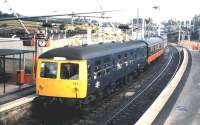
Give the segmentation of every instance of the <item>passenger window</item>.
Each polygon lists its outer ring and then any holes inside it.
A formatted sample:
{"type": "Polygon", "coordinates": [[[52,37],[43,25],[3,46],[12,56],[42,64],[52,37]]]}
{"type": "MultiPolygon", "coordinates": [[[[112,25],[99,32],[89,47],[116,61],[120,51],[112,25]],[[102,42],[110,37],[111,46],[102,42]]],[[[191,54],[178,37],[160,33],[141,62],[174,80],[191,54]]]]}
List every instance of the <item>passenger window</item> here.
{"type": "Polygon", "coordinates": [[[106,74],[109,74],[110,73],[110,69],[106,69],[106,74]]]}
{"type": "Polygon", "coordinates": [[[121,55],[118,55],[118,59],[120,60],[121,59],[121,55]]]}
{"type": "Polygon", "coordinates": [[[78,80],[79,78],[79,65],[78,64],[68,63],[62,63],[61,66],[61,71],[60,75],[61,79],[78,80]]]}
{"type": "Polygon", "coordinates": [[[105,58],[104,61],[104,63],[109,63],[110,62],[110,58],[105,58]]]}
{"type": "Polygon", "coordinates": [[[101,64],[101,62],[102,61],[99,60],[95,61],[94,71],[95,69],[95,71],[99,71],[101,67],[100,68],[101,64]]]}
{"type": "Polygon", "coordinates": [[[108,57],[104,59],[104,66],[106,67],[110,65],[110,58],[108,57]]]}
{"type": "Polygon", "coordinates": [[[138,59],[137,58],[137,54],[134,54],[134,60],[138,59]]]}
{"type": "Polygon", "coordinates": [[[126,59],[128,55],[127,54],[126,52],[124,55],[126,59]]]}
{"type": "Polygon", "coordinates": [[[43,78],[51,78],[56,79],[57,75],[57,63],[49,62],[42,62],[41,65],[41,69],[40,76],[43,78]]]}
{"type": "Polygon", "coordinates": [[[101,65],[101,61],[100,60],[96,60],[98,61],[95,61],[95,65],[97,66],[101,65]]]}
{"type": "Polygon", "coordinates": [[[92,74],[91,67],[92,66],[88,65],[88,79],[90,80],[92,78],[91,75],[92,74]]]}
{"type": "Polygon", "coordinates": [[[105,70],[102,70],[101,72],[101,76],[104,76],[105,74],[105,70]]]}
{"type": "Polygon", "coordinates": [[[117,65],[116,64],[116,60],[114,58],[113,60],[113,66],[117,65]]]}
{"type": "Polygon", "coordinates": [[[97,78],[101,77],[101,72],[98,72],[97,74],[97,78]]]}
{"type": "Polygon", "coordinates": [[[131,57],[133,54],[133,52],[130,52],[131,57]]]}
{"type": "Polygon", "coordinates": [[[153,47],[150,48],[151,54],[153,51],[153,47]]]}

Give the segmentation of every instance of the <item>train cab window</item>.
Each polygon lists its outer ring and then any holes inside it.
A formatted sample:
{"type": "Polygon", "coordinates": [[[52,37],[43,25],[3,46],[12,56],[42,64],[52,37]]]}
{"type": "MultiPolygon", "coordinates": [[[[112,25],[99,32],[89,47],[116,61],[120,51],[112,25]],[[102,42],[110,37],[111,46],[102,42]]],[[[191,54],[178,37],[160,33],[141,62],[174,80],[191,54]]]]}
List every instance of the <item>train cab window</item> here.
{"type": "Polygon", "coordinates": [[[79,65],[78,64],[68,63],[62,63],[61,65],[61,69],[60,78],[63,79],[75,80],[79,79],[79,65]]]}
{"type": "Polygon", "coordinates": [[[56,79],[57,75],[57,63],[49,62],[42,62],[41,65],[41,69],[40,76],[43,78],[49,78],[56,79]]]}

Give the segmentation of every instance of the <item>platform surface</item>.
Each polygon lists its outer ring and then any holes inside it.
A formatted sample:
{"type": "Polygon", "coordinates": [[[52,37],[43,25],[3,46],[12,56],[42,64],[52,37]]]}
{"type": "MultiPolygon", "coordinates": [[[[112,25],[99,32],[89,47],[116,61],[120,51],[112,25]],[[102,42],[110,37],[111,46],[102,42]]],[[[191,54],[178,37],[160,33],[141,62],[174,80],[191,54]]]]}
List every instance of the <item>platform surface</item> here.
{"type": "Polygon", "coordinates": [[[184,87],[180,94],[171,111],[164,124],[165,125],[200,125],[200,52],[191,52],[192,58],[192,63],[191,69],[189,73],[189,75],[187,79],[184,87]]]}

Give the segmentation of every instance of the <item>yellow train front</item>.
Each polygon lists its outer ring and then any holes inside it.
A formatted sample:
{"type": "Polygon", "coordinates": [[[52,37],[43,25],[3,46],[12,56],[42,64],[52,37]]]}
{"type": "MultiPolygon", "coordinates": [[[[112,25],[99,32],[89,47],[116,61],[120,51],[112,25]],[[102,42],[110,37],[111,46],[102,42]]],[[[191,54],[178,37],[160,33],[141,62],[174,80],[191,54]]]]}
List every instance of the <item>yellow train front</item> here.
{"type": "Polygon", "coordinates": [[[36,91],[37,95],[42,96],[54,97],[73,98],[85,98],[87,93],[87,68],[86,61],[82,60],[68,60],[64,57],[55,57],[52,59],[39,59],[38,61],[36,81],[36,91]]]}

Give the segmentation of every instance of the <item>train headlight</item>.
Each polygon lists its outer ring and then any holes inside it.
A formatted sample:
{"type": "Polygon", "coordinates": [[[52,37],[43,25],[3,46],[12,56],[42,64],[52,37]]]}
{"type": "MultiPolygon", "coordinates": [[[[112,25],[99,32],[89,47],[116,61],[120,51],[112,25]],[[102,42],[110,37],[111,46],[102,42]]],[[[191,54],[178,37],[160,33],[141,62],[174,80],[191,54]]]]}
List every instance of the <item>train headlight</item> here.
{"type": "Polygon", "coordinates": [[[40,84],[39,87],[39,89],[44,89],[44,85],[40,84]]]}
{"type": "Polygon", "coordinates": [[[78,92],[79,91],[77,87],[75,87],[74,90],[74,92],[78,92]]]}

